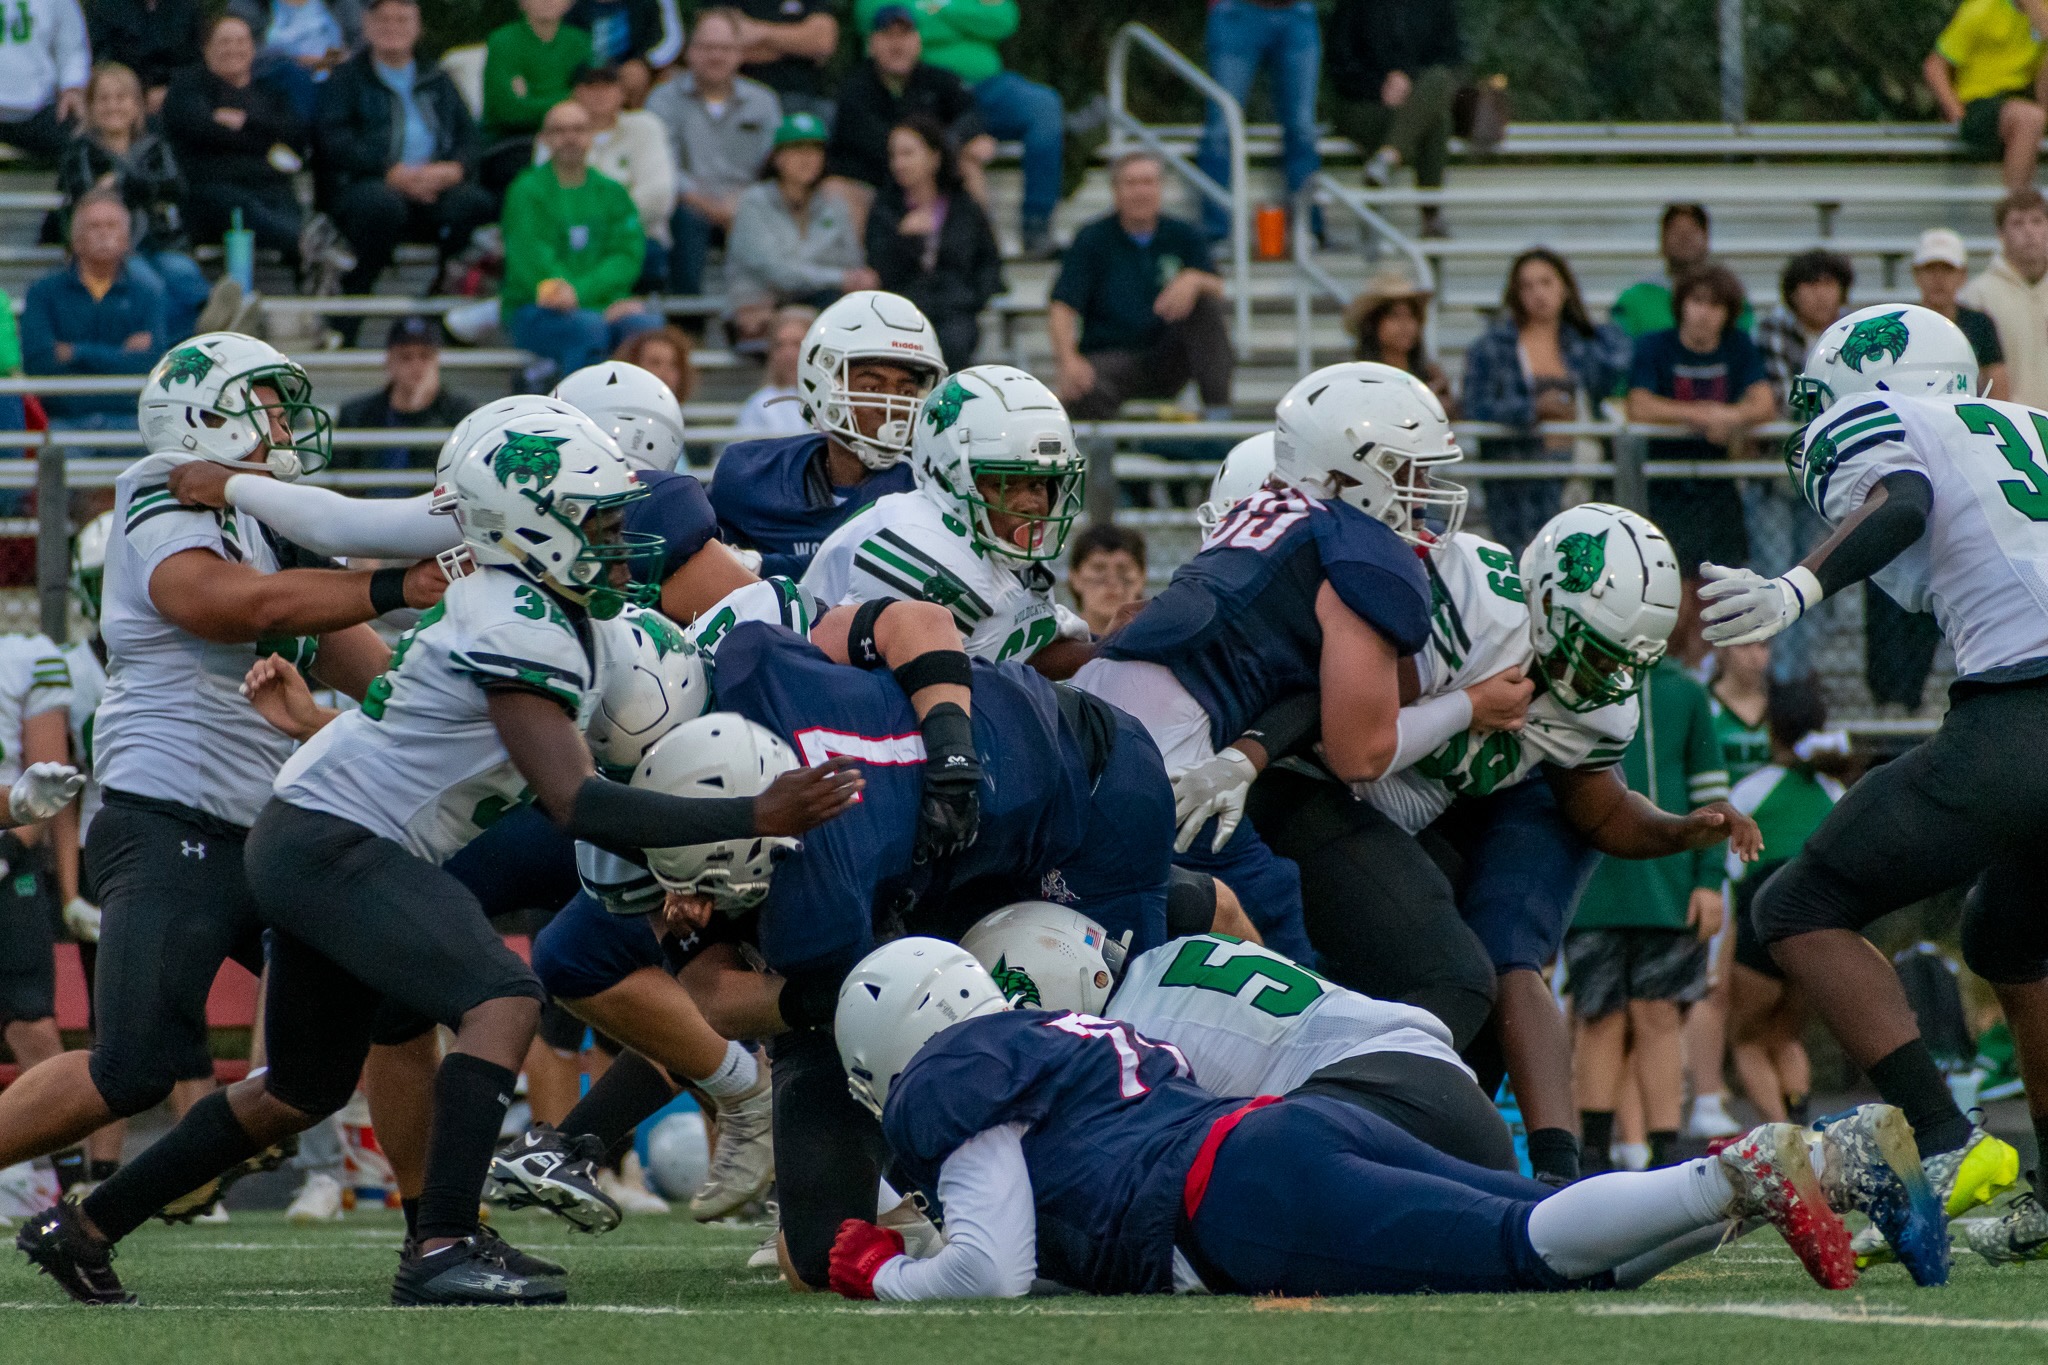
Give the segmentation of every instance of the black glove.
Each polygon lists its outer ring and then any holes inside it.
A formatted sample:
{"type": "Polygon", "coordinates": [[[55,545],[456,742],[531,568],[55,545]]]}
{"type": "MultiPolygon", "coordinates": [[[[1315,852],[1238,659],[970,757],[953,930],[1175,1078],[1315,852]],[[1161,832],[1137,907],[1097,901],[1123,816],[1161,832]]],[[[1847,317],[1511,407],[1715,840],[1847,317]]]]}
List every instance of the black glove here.
{"type": "Polygon", "coordinates": [[[914,861],[924,863],[956,855],[972,846],[978,834],[979,796],[982,773],[974,743],[971,717],[955,703],[940,703],[930,709],[920,725],[927,756],[914,861]]]}

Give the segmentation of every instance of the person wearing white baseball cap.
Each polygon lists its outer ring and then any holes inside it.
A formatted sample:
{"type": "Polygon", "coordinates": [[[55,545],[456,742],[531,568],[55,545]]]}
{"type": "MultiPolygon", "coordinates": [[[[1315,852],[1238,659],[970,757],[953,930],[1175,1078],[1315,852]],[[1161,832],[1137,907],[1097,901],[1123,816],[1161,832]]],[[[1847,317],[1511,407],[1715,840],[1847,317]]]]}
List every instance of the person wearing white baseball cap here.
{"type": "Polygon", "coordinates": [[[1940,226],[1921,233],[1910,261],[1913,277],[1920,294],[1919,303],[1959,324],[1976,356],[1985,396],[2000,400],[2009,396],[2009,382],[1996,326],[1988,313],[1959,303],[1957,296],[1968,276],[1968,250],[1959,232],[1940,226]]]}

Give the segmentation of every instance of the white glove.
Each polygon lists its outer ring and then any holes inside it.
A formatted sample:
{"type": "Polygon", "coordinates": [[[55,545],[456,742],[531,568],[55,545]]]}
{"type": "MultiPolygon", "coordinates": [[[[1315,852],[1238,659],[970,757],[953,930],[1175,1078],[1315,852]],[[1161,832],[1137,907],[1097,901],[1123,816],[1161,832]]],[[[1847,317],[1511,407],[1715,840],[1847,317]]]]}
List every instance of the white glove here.
{"type": "Polygon", "coordinates": [[[1176,852],[1187,852],[1201,826],[1212,816],[1219,816],[1210,851],[1218,850],[1230,839],[1242,819],[1249,787],[1258,774],[1251,760],[1236,748],[1226,748],[1210,759],[1173,777],[1178,832],[1175,844],[1176,852]]]}
{"type": "Polygon", "coordinates": [[[63,922],[76,941],[83,943],[98,943],[101,937],[102,910],[80,897],[74,897],[65,906],[63,912],[63,922]]]}
{"type": "Polygon", "coordinates": [[[1708,581],[1698,590],[1706,604],[1701,613],[1705,641],[1720,647],[1763,642],[1782,632],[1822,599],[1823,593],[1817,578],[1803,566],[1796,566],[1781,577],[1766,578],[1749,569],[1704,564],[1701,572],[1708,581]]]}
{"type": "Polygon", "coordinates": [[[86,784],[87,777],[69,765],[51,762],[31,764],[12,786],[9,799],[10,817],[15,825],[30,824],[50,818],[70,802],[86,784]]]}

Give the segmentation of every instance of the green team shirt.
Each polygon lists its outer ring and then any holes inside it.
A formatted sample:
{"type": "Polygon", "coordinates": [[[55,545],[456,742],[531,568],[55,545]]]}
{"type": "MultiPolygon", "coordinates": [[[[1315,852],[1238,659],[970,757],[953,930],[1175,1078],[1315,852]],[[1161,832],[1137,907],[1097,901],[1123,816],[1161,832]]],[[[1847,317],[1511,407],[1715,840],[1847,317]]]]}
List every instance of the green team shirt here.
{"type": "MultiPolygon", "coordinates": [[[[1651,333],[1673,329],[1676,325],[1672,304],[1672,292],[1668,281],[1652,280],[1632,284],[1617,297],[1610,314],[1611,321],[1632,338],[1640,338],[1651,333]]],[[[1746,303],[1736,325],[1744,332],[1750,331],[1754,324],[1754,312],[1746,303]]]]}
{"type": "Polygon", "coordinates": [[[501,301],[506,311],[535,301],[538,284],[549,278],[564,278],[575,288],[580,308],[601,310],[631,293],[640,271],[647,242],[632,197],[622,185],[591,169],[580,186],[564,187],[558,183],[552,163],[526,168],[507,190],[500,221],[505,250],[505,271],[501,286],[501,301]]]}
{"type": "Polygon", "coordinates": [[[552,40],[545,43],[523,18],[494,30],[487,39],[483,86],[483,125],[493,136],[536,131],[550,108],[570,96],[575,72],[593,63],[593,48],[588,30],[561,24],[552,40]]]}
{"type": "MultiPolygon", "coordinates": [[[[954,72],[970,87],[987,80],[1005,69],[997,46],[1017,31],[1020,15],[1017,0],[913,0],[909,5],[921,35],[924,63],[954,72]]],[[[902,0],[858,0],[855,11],[857,29],[864,35],[872,31],[874,14],[885,5],[902,0]]]]}
{"type": "MultiPolygon", "coordinates": [[[[1642,724],[1623,757],[1621,770],[1627,785],[1663,810],[1679,814],[1729,797],[1728,780],[1706,690],[1667,655],[1652,672],[1641,695],[1642,724]]],[[[1572,928],[1685,928],[1688,899],[1694,888],[1719,888],[1722,882],[1721,849],[1717,847],[1650,860],[1601,859],[1574,916],[1572,928]]]]}
{"type": "Polygon", "coordinates": [[[1709,703],[1716,735],[1730,782],[1737,784],[1770,761],[1770,742],[1767,717],[1754,726],[1748,725],[1709,689],[1709,703]]]}
{"type": "Polygon", "coordinates": [[[1844,794],[1844,787],[1831,777],[1767,763],[1737,783],[1729,801],[1756,821],[1763,838],[1763,852],[1757,864],[1746,864],[1729,852],[1725,857],[1725,872],[1730,882],[1738,882],[1755,869],[1772,866],[1796,856],[1844,794]]]}

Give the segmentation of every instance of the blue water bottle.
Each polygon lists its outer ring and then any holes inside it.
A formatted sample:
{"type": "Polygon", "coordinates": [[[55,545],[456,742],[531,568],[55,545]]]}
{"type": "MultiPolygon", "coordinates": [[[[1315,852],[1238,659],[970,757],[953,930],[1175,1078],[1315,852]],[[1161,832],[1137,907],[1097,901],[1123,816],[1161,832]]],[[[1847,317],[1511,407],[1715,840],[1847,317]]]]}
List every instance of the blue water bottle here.
{"type": "Polygon", "coordinates": [[[254,233],[243,226],[242,212],[239,208],[232,210],[231,227],[223,234],[223,247],[226,273],[247,293],[253,292],[254,233]]]}

